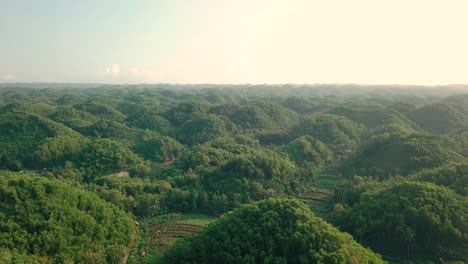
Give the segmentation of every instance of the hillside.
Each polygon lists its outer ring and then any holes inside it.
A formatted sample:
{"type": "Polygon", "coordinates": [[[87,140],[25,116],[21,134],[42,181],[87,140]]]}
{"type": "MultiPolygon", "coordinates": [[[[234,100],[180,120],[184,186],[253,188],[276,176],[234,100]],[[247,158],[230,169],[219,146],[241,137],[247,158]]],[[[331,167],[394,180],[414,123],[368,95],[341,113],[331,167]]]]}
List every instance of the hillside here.
{"type": "Polygon", "coordinates": [[[353,108],[344,106],[340,106],[331,110],[329,113],[340,116],[346,117],[351,120],[364,125],[370,128],[374,128],[383,125],[387,124],[389,120],[398,119],[407,122],[406,118],[400,113],[392,109],[387,109],[379,107],[353,108]]]}
{"type": "Polygon", "coordinates": [[[0,250],[3,259],[12,258],[24,263],[31,263],[35,261],[39,263],[73,262],[94,263],[116,263],[121,260],[134,230],[132,217],[108,203],[98,198],[94,194],[74,188],[60,182],[29,175],[4,172],[0,172],[0,250]]]}
{"type": "Polygon", "coordinates": [[[431,169],[424,170],[416,174],[411,176],[411,179],[420,181],[431,182],[440,185],[445,186],[451,189],[455,192],[459,194],[464,196],[468,196],[468,163],[456,163],[454,164],[449,164],[444,166],[431,169]]]}
{"type": "MultiPolygon", "coordinates": [[[[462,118],[465,99],[460,90],[440,88],[344,85],[142,85],[108,85],[84,88],[50,87],[24,88],[20,85],[0,88],[0,168],[11,172],[0,175],[0,181],[51,184],[71,195],[79,213],[69,213],[76,218],[85,217],[97,233],[102,218],[87,212],[95,209],[117,217],[123,212],[141,224],[127,249],[129,264],[153,263],[179,239],[199,233],[207,222],[194,224],[199,217],[210,221],[244,206],[268,199],[295,198],[305,203],[316,215],[302,217],[313,222],[309,230],[320,233],[320,237],[309,236],[285,241],[306,252],[309,248],[316,253],[303,253],[308,263],[315,255],[324,262],[357,263],[348,249],[356,245],[339,235],[325,236],[313,226],[322,226],[318,217],[342,226],[335,221],[340,210],[350,210],[374,191],[385,189],[395,182],[410,180],[425,184],[429,182],[452,189],[456,193],[466,195],[466,165],[468,154],[468,122],[462,118]],[[100,205],[83,209],[75,192],[82,193],[100,205]],[[424,127],[420,118],[408,118],[415,113],[434,118],[435,127],[424,127]],[[172,219],[174,215],[194,218],[187,223],[172,219]],[[332,242],[313,244],[325,237],[330,241],[339,241],[335,249],[332,242]],[[447,123],[437,120],[453,113],[447,123]],[[438,125],[447,126],[443,133],[436,131],[438,125]],[[435,109],[442,114],[438,116],[426,109],[435,109]],[[335,251],[320,251],[321,245],[335,251]]],[[[118,259],[124,242],[107,249],[111,237],[93,237],[92,232],[83,234],[91,238],[84,241],[74,229],[81,226],[63,216],[59,227],[72,235],[62,242],[71,250],[50,251],[44,243],[34,238],[34,230],[30,228],[14,236],[27,239],[0,247],[0,262],[13,263],[53,262],[58,257],[78,263],[89,257],[89,263],[116,263],[105,259],[115,255],[118,259]],[[11,245],[24,243],[29,245],[20,250],[11,245]]],[[[35,215],[43,212],[48,217],[49,209],[66,205],[68,195],[47,192],[45,204],[32,188],[22,195],[27,204],[16,206],[39,208],[34,214],[19,212],[23,219],[6,222],[10,229],[33,221],[36,229],[56,224],[35,215]]],[[[361,231],[370,220],[354,222],[351,230],[355,240],[369,241],[361,231]]],[[[298,219],[296,213],[303,207],[287,203],[291,210],[282,213],[284,219],[298,219]]],[[[253,241],[272,241],[267,233],[255,232],[246,237],[253,241]]],[[[464,208],[457,206],[445,209],[444,214],[464,215],[464,208]]],[[[428,248],[423,239],[410,247],[410,254],[415,253],[414,248],[428,248]]],[[[389,240],[388,248],[408,245],[401,241],[389,240]]],[[[416,192],[400,194],[407,200],[418,199],[416,192]]],[[[1,205],[9,208],[22,201],[11,199],[1,205]]],[[[251,255],[266,262],[266,255],[259,251],[251,255]]],[[[438,226],[449,230],[455,225],[441,221],[438,226]]],[[[457,245],[451,244],[443,252],[458,251],[457,245]]],[[[322,231],[331,235],[336,230],[326,225],[322,231]]],[[[413,208],[411,204],[401,204],[400,211],[413,208]]],[[[293,229],[305,233],[309,232],[298,224],[293,229]]],[[[265,214],[274,215],[276,204],[265,214]]],[[[368,256],[361,247],[357,255],[368,256]]],[[[358,213],[365,219],[367,213],[364,209],[358,213]]],[[[406,257],[398,250],[400,260],[406,257]]],[[[385,253],[393,261],[394,255],[385,253]]],[[[127,234],[125,227],[120,235],[127,234]]],[[[252,242],[244,242],[252,248],[252,242]]],[[[7,184],[5,190],[13,187],[7,184]]]]}
{"type": "MultiPolygon", "coordinates": [[[[368,184],[363,188],[358,202],[344,208],[340,206],[335,208],[335,215],[333,223],[338,226],[344,231],[349,232],[365,245],[380,253],[389,259],[396,261],[414,261],[418,263],[427,263],[441,259],[453,261],[458,260],[468,261],[468,226],[466,222],[468,215],[467,198],[454,193],[448,189],[431,183],[414,182],[401,180],[377,184],[368,184]]],[[[356,184],[347,188],[355,189],[356,184]]],[[[344,199],[345,205],[348,201],[344,199]]]]}
{"type": "Polygon", "coordinates": [[[360,147],[356,153],[345,162],[342,169],[345,175],[350,176],[358,175],[363,176],[375,176],[383,178],[393,175],[407,175],[408,173],[418,171],[425,168],[431,168],[439,166],[451,161],[459,161],[463,160],[463,156],[456,152],[456,143],[441,137],[423,134],[411,134],[406,136],[398,134],[383,134],[385,135],[375,137],[368,143],[360,147]]]}
{"type": "Polygon", "coordinates": [[[417,124],[422,128],[427,131],[433,133],[441,134],[458,131],[468,130],[468,118],[467,116],[450,105],[437,103],[438,104],[434,104],[426,105],[411,112],[407,114],[411,120],[417,124]]]}
{"type": "Polygon", "coordinates": [[[71,158],[79,152],[82,144],[87,141],[79,134],[61,124],[53,122],[49,119],[41,117],[32,113],[20,112],[13,111],[0,114],[0,168],[5,169],[20,170],[26,167],[37,169],[46,166],[51,163],[59,163],[71,158]]]}
{"type": "Polygon", "coordinates": [[[256,203],[242,206],[211,224],[198,235],[192,239],[186,239],[177,243],[173,249],[166,254],[162,263],[331,263],[385,263],[378,255],[356,243],[348,234],[341,233],[335,228],[314,215],[304,204],[296,200],[280,199],[270,199],[256,203]]]}
{"type": "Polygon", "coordinates": [[[327,144],[328,147],[336,151],[340,151],[344,149],[354,149],[360,142],[360,137],[365,130],[364,126],[352,121],[346,117],[328,114],[322,114],[318,115],[305,117],[292,131],[296,136],[309,135],[327,144]]]}

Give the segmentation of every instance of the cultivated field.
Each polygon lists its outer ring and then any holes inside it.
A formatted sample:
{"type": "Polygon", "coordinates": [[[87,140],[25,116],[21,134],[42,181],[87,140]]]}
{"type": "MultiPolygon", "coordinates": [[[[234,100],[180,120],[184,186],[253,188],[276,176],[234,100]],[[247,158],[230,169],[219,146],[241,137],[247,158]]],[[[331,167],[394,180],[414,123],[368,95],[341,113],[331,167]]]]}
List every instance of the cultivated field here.
{"type": "Polygon", "coordinates": [[[203,214],[168,214],[150,218],[142,219],[140,222],[140,239],[138,244],[134,249],[127,263],[151,263],[167,250],[171,248],[174,243],[179,239],[188,236],[196,235],[200,230],[217,218],[215,217],[203,214]]]}

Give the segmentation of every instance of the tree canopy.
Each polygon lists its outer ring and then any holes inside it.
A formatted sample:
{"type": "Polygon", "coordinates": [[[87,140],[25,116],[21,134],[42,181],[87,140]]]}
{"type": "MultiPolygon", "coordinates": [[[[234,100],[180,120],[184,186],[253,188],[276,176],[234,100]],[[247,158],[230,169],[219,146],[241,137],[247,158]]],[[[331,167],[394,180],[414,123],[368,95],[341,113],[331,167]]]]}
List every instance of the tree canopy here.
{"type": "Polygon", "coordinates": [[[393,175],[407,175],[411,172],[420,170],[426,168],[433,168],[444,164],[451,161],[458,161],[463,160],[463,156],[457,152],[457,148],[455,143],[449,139],[439,136],[424,134],[412,134],[408,135],[394,134],[383,134],[383,135],[375,137],[368,143],[360,148],[351,158],[346,161],[343,168],[345,175],[351,176],[355,175],[370,176],[375,176],[383,178],[393,175]]]}
{"type": "Polygon", "coordinates": [[[378,255],[356,243],[348,234],[342,233],[332,226],[314,215],[304,204],[296,200],[280,199],[269,199],[256,203],[242,206],[211,224],[197,236],[192,239],[186,239],[179,243],[165,255],[163,263],[385,263],[378,255]]]}
{"type": "MultiPolygon", "coordinates": [[[[11,171],[0,174],[0,201],[7,213],[0,211],[0,234],[6,238],[0,242],[0,263],[41,263],[48,262],[71,263],[119,263],[129,230],[121,224],[122,231],[114,242],[110,218],[138,219],[142,224],[127,263],[134,264],[156,261],[155,256],[170,247],[177,237],[173,232],[159,253],[154,251],[156,223],[172,214],[227,214],[215,225],[231,232],[232,241],[225,241],[226,253],[209,251],[216,258],[242,262],[378,263],[382,260],[317,218],[322,217],[392,261],[423,263],[466,260],[466,224],[466,211],[468,140],[468,93],[459,86],[432,87],[406,86],[280,84],[276,85],[142,84],[134,85],[48,84],[0,84],[0,169],[11,171]],[[290,200],[264,200],[272,198],[296,198],[309,205],[315,216],[299,202],[290,200]],[[145,258],[137,252],[142,247],[149,251],[145,258]],[[240,252],[250,249],[247,257],[240,259],[240,252]],[[274,237],[262,230],[279,230],[274,237]],[[16,208],[23,219],[17,219],[13,213],[16,208]],[[56,244],[63,241],[68,250],[56,244]],[[290,227],[282,219],[293,221],[290,227]],[[243,229],[238,231],[231,221],[243,229]],[[82,238],[77,230],[85,230],[82,238]],[[70,217],[57,212],[69,212],[70,217]],[[103,218],[97,211],[107,214],[103,218]]],[[[174,249],[167,261],[177,260],[177,250],[188,253],[179,257],[208,256],[209,245],[203,234],[198,238],[206,250],[194,252],[190,240],[174,249]]],[[[217,238],[229,236],[219,230],[207,232],[217,238]]]]}
{"type": "Polygon", "coordinates": [[[130,241],[131,236],[134,231],[132,218],[121,210],[114,206],[100,199],[94,194],[71,187],[63,183],[34,176],[5,172],[0,172],[0,255],[4,258],[16,259],[20,261],[41,263],[46,262],[64,262],[71,261],[88,263],[94,259],[100,261],[95,263],[108,263],[112,260],[122,259],[124,251],[130,241]],[[121,255],[115,255],[116,249],[121,251],[121,255]]]}
{"type": "MultiPolygon", "coordinates": [[[[395,260],[409,260],[426,261],[443,259],[450,260],[468,260],[468,225],[466,220],[468,215],[467,199],[454,193],[447,188],[428,183],[409,181],[402,181],[393,181],[386,184],[367,184],[358,198],[350,207],[336,210],[334,223],[342,230],[353,234],[360,242],[385,256],[395,260]]],[[[349,201],[350,196],[343,201],[349,201]]]]}

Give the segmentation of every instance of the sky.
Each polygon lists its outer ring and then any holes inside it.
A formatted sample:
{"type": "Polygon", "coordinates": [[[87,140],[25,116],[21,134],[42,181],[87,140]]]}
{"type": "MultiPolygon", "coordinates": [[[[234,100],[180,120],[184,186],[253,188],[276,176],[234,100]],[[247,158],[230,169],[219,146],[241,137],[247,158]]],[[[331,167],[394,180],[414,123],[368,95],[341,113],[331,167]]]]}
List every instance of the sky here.
{"type": "Polygon", "coordinates": [[[193,0],[0,0],[0,82],[69,82],[92,83],[253,83],[350,83],[373,84],[468,84],[468,1],[462,0],[193,0]]]}

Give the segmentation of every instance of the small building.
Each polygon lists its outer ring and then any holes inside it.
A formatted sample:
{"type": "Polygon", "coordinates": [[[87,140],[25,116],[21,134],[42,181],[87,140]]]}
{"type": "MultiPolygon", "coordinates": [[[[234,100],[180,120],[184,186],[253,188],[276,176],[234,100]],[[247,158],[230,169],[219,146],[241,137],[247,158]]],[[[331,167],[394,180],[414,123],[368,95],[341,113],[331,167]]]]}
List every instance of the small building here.
{"type": "Polygon", "coordinates": [[[344,160],[348,158],[352,153],[353,151],[350,149],[345,149],[341,151],[339,151],[339,153],[337,155],[338,160],[344,160]]]}
{"type": "Polygon", "coordinates": [[[116,175],[114,176],[125,178],[125,177],[129,177],[130,175],[128,171],[122,171],[118,173],[113,174],[116,175]]]}
{"type": "Polygon", "coordinates": [[[173,156],[169,157],[165,157],[164,159],[164,163],[167,164],[171,164],[177,159],[173,156]]]}

